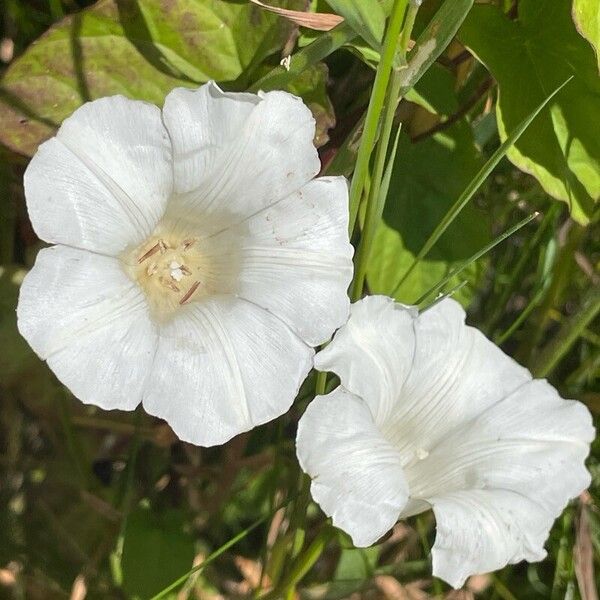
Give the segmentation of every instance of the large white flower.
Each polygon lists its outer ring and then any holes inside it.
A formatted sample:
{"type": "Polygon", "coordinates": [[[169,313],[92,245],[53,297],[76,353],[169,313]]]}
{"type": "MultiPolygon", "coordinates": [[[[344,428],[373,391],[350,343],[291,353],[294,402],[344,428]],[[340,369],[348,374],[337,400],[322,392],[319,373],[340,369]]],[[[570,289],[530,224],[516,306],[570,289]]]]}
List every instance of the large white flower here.
{"type": "Polygon", "coordinates": [[[321,166],[313,142],[315,122],[302,100],[284,92],[253,94],[223,92],[212,82],[196,90],[176,89],[168,95],[162,113],[156,106],[115,96],[85,104],[63,123],[56,136],[40,146],[24,175],[27,206],[35,230],[42,239],[55,245],[41,251],[21,290],[18,311],[19,330],[60,379],[80,400],[109,409],[133,410],[141,401],[148,412],[167,420],[180,438],[203,446],[219,443],[287,411],[312,364],[313,347],[325,341],[347,318],[349,307],[346,291],[352,273],[351,250],[347,233],[348,211],[347,182],[341,177],[314,178],[321,166]]]}
{"type": "Polygon", "coordinates": [[[582,403],[563,400],[545,380],[533,380],[531,375],[475,329],[464,324],[465,315],[459,304],[449,298],[419,315],[415,309],[398,305],[388,298],[375,295],[353,305],[349,321],[315,360],[316,368],[337,373],[343,386],[312,401],[299,424],[296,449],[302,468],[312,477],[312,496],[337,526],[349,533],[357,547],[371,545],[400,518],[411,516],[432,507],[437,521],[437,534],[432,553],[434,574],[458,588],[469,575],[490,571],[521,560],[538,561],[546,555],[543,546],[553,522],[570,499],[588,486],[591,478],[584,465],[594,433],[590,414],[582,403]]]}

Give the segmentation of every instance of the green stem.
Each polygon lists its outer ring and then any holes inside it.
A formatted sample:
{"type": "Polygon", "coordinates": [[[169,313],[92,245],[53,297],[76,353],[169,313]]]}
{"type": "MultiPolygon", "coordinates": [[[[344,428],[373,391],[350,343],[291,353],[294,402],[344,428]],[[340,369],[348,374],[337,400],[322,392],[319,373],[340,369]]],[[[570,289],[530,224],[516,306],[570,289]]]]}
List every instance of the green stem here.
{"type": "Polygon", "coordinates": [[[73,427],[69,401],[61,391],[58,395],[60,418],[67,444],[68,452],[78,474],[83,489],[89,489],[91,482],[89,476],[89,471],[86,466],[88,461],[87,460],[82,446],[73,427]]]}
{"type": "Polygon", "coordinates": [[[536,377],[544,377],[551,373],[559,362],[581,335],[585,329],[600,312],[600,286],[595,286],[589,289],[582,302],[582,308],[564,322],[555,338],[538,354],[531,369],[536,377]]]}
{"type": "Polygon", "coordinates": [[[538,245],[549,226],[560,213],[562,209],[560,203],[555,202],[546,213],[535,233],[527,242],[524,248],[519,254],[519,258],[514,268],[510,274],[510,278],[495,302],[494,306],[490,312],[490,316],[485,325],[484,329],[491,333],[496,326],[503,314],[503,310],[511,294],[517,285],[521,280],[521,275],[531,256],[533,251],[538,245]]]}
{"type": "Polygon", "coordinates": [[[190,570],[149,600],[160,600],[168,595],[182,585],[194,574],[202,570],[233,546],[246,537],[254,530],[270,518],[272,518],[276,512],[285,507],[294,498],[290,498],[277,507],[270,513],[263,516],[258,519],[248,527],[232,538],[212,553],[200,564],[190,570]]]}
{"type": "Polygon", "coordinates": [[[350,189],[350,213],[349,228],[350,234],[354,229],[359,207],[369,169],[370,158],[374,148],[378,130],[381,112],[383,108],[396,54],[396,48],[406,9],[409,0],[395,0],[386,31],[381,59],[378,65],[372,93],[367,111],[364,130],[362,135],[350,189]]]}
{"type": "Polygon", "coordinates": [[[563,600],[569,583],[573,575],[572,570],[573,566],[572,561],[572,547],[573,509],[568,506],[563,515],[562,520],[563,530],[559,546],[551,595],[551,600],[563,600]]]}
{"type": "Polygon", "coordinates": [[[125,533],[132,503],[135,469],[139,448],[141,444],[141,429],[142,413],[139,407],[135,414],[135,426],[133,439],[126,467],[115,495],[114,505],[121,510],[123,516],[121,522],[120,529],[114,551],[110,554],[110,565],[112,577],[115,585],[121,586],[123,578],[122,569],[122,561],[125,533]]]}
{"type": "Polygon", "coordinates": [[[403,80],[403,66],[420,1],[411,0],[407,10],[396,54],[396,62],[386,95],[381,134],[377,146],[373,173],[370,186],[364,227],[355,262],[356,271],[351,290],[351,300],[356,301],[362,297],[367,268],[377,228],[381,219],[387,194],[382,194],[382,186],[386,161],[394,162],[394,153],[388,158],[388,149],[395,113],[401,97],[400,93],[403,80]]]}
{"type": "Polygon", "coordinates": [[[274,600],[278,598],[287,597],[290,591],[294,589],[297,583],[309,572],[321,555],[327,544],[335,534],[335,529],[326,523],[317,536],[304,552],[296,560],[288,574],[283,579],[279,586],[261,597],[261,600],[274,600]]]}
{"type": "Polygon", "coordinates": [[[490,243],[448,273],[442,280],[429,290],[422,295],[414,304],[420,305],[430,296],[441,290],[451,279],[459,274],[471,264],[475,262],[489,252],[496,246],[526,225],[537,216],[536,212],[521,221],[503,233],[490,243]]]}

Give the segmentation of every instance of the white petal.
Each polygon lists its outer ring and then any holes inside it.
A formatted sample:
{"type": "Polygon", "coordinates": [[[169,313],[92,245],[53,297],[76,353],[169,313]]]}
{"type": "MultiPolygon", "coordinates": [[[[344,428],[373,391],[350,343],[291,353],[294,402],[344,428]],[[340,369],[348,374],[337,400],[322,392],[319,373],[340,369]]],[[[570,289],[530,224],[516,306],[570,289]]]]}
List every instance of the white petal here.
{"type": "Polygon", "coordinates": [[[426,458],[406,468],[412,496],[425,499],[449,492],[468,489],[505,489],[529,497],[556,517],[571,499],[588,486],[590,477],[584,464],[594,432],[590,413],[582,403],[560,399],[555,389],[542,379],[527,383],[471,420],[458,427],[431,450],[426,458]]]}
{"type": "Polygon", "coordinates": [[[143,294],[124,273],[116,259],[66,247],[56,246],[40,251],[34,266],[22,284],[17,311],[19,330],[40,357],[45,360],[57,376],[81,401],[109,409],[132,410],[140,403],[144,384],[149,372],[156,345],[156,336],[143,294]]]}
{"type": "Polygon", "coordinates": [[[222,276],[229,271],[230,291],[265,308],[282,319],[306,342],[315,346],[328,340],[336,329],[347,320],[349,308],[347,289],[352,277],[352,247],[348,238],[348,193],[346,180],[342,177],[325,177],[311,181],[301,189],[243,222],[210,239],[207,244],[210,254],[209,262],[217,262],[224,266],[219,269],[222,276]],[[235,254],[239,260],[229,260],[235,254]]]}
{"type": "Polygon", "coordinates": [[[162,327],[154,364],[142,403],[147,412],[166,420],[182,440],[205,446],[223,443],[238,434],[277,417],[288,410],[311,367],[313,350],[300,341],[284,323],[263,309],[243,300],[224,296],[214,297],[182,307],[182,312],[162,327]]]}
{"type": "Polygon", "coordinates": [[[458,492],[439,498],[433,498],[432,502],[437,524],[436,540],[432,550],[433,574],[457,589],[462,586],[468,576],[478,573],[486,573],[523,560],[533,562],[541,560],[546,556],[543,546],[554,518],[529,499],[513,492],[503,491],[473,490],[468,492],[458,492]]]}
{"type": "Polygon", "coordinates": [[[297,438],[297,453],[301,468],[312,477],[311,494],[327,516],[331,516],[334,524],[349,534],[356,546],[367,546],[375,542],[393,526],[407,500],[408,490],[401,464],[401,457],[395,448],[383,439],[376,427],[369,409],[363,400],[339,387],[327,396],[317,396],[309,406],[299,422],[297,438]]]}
{"type": "Polygon", "coordinates": [[[414,339],[413,322],[417,311],[406,309],[386,296],[369,296],[351,306],[351,315],[347,323],[336,334],[332,342],[315,356],[315,367],[322,371],[331,371],[338,375],[343,386],[363,399],[368,403],[377,423],[383,423],[398,409],[397,404],[400,392],[411,367],[414,351],[414,339]]]}
{"type": "Polygon", "coordinates": [[[138,244],[150,234],[161,217],[172,190],[172,171],[170,141],[161,120],[160,110],[156,106],[118,96],[113,96],[86,103],[65,120],[55,137],[41,145],[28,167],[24,179],[28,210],[35,232],[44,240],[116,256],[130,244],[138,244]]]}
{"type": "Polygon", "coordinates": [[[353,306],[348,324],[339,330],[331,344],[316,357],[317,368],[325,368],[339,374],[343,385],[364,398],[372,408],[376,422],[386,437],[401,449],[406,463],[429,451],[443,438],[461,424],[469,420],[531,379],[530,373],[505,354],[477,330],[464,324],[464,310],[452,299],[445,300],[417,316],[415,310],[384,300],[365,299],[353,306]],[[376,373],[381,383],[376,384],[368,373],[376,373]]]}
{"type": "Polygon", "coordinates": [[[526,560],[537,560],[544,555],[543,546],[553,522],[569,501],[589,485],[590,476],[584,464],[594,433],[591,416],[582,403],[562,400],[552,386],[542,380],[527,382],[505,399],[495,404],[471,421],[458,428],[431,451],[427,458],[406,468],[411,497],[425,500],[432,504],[438,521],[439,552],[434,546],[434,565],[437,560],[447,580],[454,585],[469,575],[501,568],[506,564],[526,560]],[[519,505],[513,511],[512,502],[519,505]]]}
{"type": "Polygon", "coordinates": [[[174,218],[184,217],[189,221],[195,216],[205,235],[209,235],[259,211],[299,189],[319,172],[320,164],[313,142],[315,123],[310,111],[300,99],[286,92],[276,91],[260,95],[223,93],[212,81],[195,91],[179,88],[170,93],[165,102],[163,117],[173,143],[176,190],[179,194],[177,201],[169,204],[169,215],[174,218]]]}

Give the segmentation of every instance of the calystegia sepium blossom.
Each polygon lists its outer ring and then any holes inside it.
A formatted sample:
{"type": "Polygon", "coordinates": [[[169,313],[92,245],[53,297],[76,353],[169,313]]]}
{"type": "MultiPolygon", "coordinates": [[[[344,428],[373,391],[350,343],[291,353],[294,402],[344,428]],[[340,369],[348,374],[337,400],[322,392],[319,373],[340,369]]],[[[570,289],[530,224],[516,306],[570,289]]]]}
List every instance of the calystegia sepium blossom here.
{"type": "Polygon", "coordinates": [[[314,347],[327,340],[348,317],[349,303],[346,292],[352,273],[352,248],[348,239],[348,186],[344,177],[316,177],[321,167],[313,142],[315,122],[308,108],[296,97],[284,92],[226,94],[211,82],[196,90],[176,89],[167,96],[164,108],[116,95],[85,104],[63,123],[56,136],[40,146],[24,176],[29,215],[39,237],[54,245],[39,252],[36,263],[22,285],[17,319],[21,333],[61,380],[81,401],[109,409],[133,410],[141,402],[148,413],[165,418],[180,438],[203,446],[221,443],[287,411],[312,365],[314,347]]]}
{"type": "Polygon", "coordinates": [[[434,574],[458,588],[469,575],[491,571],[522,560],[537,561],[545,557],[544,545],[553,522],[569,501],[588,486],[591,478],[584,465],[594,433],[590,414],[582,403],[562,399],[546,380],[535,379],[475,328],[465,326],[465,314],[458,303],[448,298],[420,314],[415,308],[403,306],[386,297],[372,296],[352,305],[349,321],[337,333],[331,343],[314,358],[317,369],[338,374],[342,385],[326,396],[317,396],[300,420],[297,437],[297,453],[302,468],[310,475],[312,496],[335,525],[347,532],[358,547],[371,545],[399,520],[433,508],[437,530],[432,556],[434,574]]]}

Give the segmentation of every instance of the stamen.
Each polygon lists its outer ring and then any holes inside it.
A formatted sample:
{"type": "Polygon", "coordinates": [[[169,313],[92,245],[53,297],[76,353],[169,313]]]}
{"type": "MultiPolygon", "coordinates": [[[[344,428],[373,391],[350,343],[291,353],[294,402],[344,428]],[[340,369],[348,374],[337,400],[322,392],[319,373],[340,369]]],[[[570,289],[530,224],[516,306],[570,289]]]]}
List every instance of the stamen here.
{"type": "Polygon", "coordinates": [[[160,240],[158,243],[153,246],[144,254],[140,257],[138,259],[138,264],[140,264],[153,255],[161,249],[160,244],[160,240]]]}
{"type": "Polygon", "coordinates": [[[165,286],[173,291],[178,293],[181,291],[179,287],[172,281],[161,277],[160,282],[165,286]]]}
{"type": "Polygon", "coordinates": [[[186,251],[197,242],[197,238],[190,238],[183,240],[182,244],[183,248],[183,251],[186,251]]]}
{"type": "Polygon", "coordinates": [[[189,289],[180,300],[179,303],[181,305],[185,304],[191,297],[195,292],[199,286],[201,282],[197,281],[192,284],[192,285],[189,289]]]}
{"type": "Polygon", "coordinates": [[[146,272],[149,277],[153,276],[158,270],[158,264],[154,262],[148,266],[148,267],[146,272]]]}
{"type": "Polygon", "coordinates": [[[180,265],[179,270],[181,270],[184,274],[189,276],[190,274],[191,276],[192,272],[186,265],[180,265]]]}
{"type": "Polygon", "coordinates": [[[158,244],[161,254],[163,254],[167,251],[168,247],[165,242],[161,239],[159,239],[158,242],[158,244]]]}

